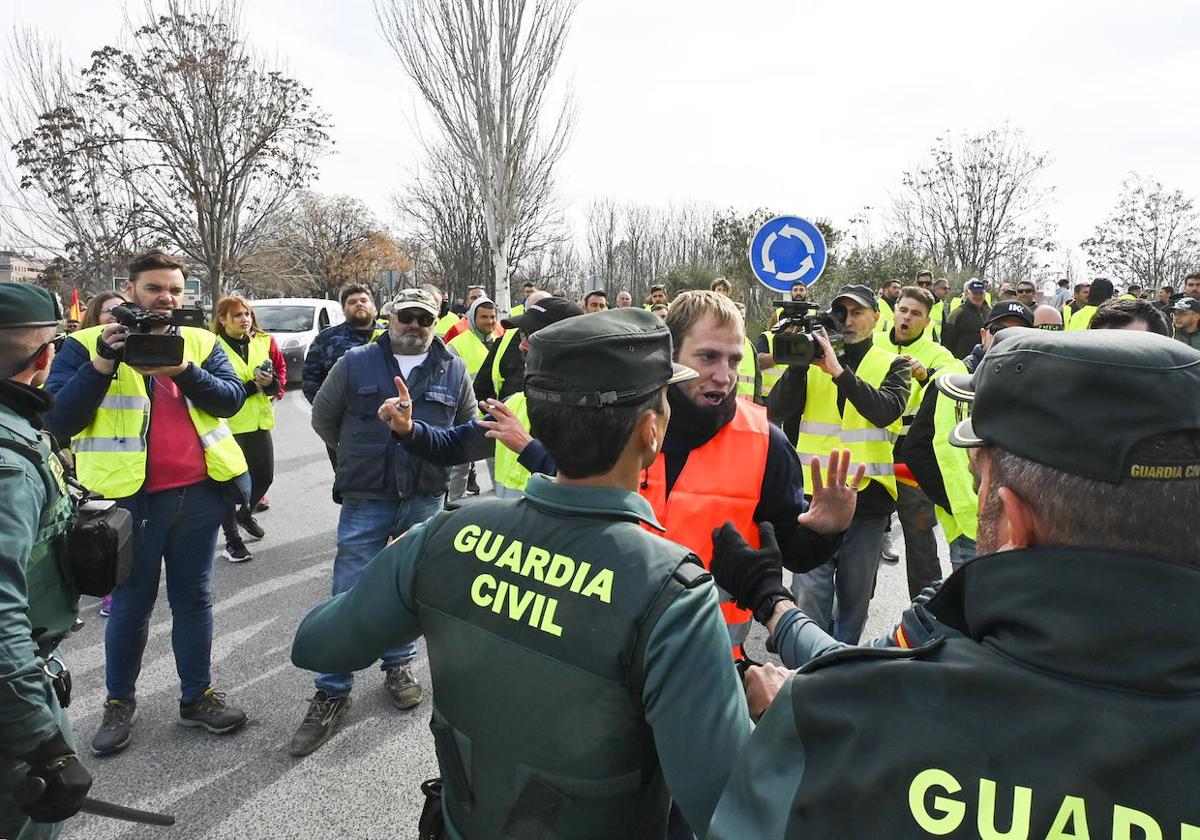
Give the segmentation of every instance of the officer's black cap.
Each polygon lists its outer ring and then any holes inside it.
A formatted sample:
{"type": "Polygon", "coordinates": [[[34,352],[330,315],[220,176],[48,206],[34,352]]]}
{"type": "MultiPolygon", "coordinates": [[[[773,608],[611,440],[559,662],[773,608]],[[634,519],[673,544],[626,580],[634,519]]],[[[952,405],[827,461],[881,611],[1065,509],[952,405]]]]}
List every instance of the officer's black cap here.
{"type": "Polygon", "coordinates": [[[1015,300],[1006,300],[995,304],[990,311],[984,325],[986,327],[1006,317],[1018,317],[1029,327],[1034,326],[1034,312],[1024,304],[1015,300]]]}
{"type": "Polygon", "coordinates": [[[547,297],[533,304],[526,305],[524,312],[519,315],[503,318],[500,324],[507,329],[514,328],[523,331],[527,337],[542,328],[567,318],[585,314],[575,302],[563,298],[547,297]]]}
{"type": "Polygon", "coordinates": [[[629,307],[566,319],[539,330],[531,338],[525,369],[525,393],[530,398],[567,406],[599,407],[636,402],[666,385],[697,378],[698,374],[690,368],[674,363],[670,331],[661,319],[647,310],[629,307]]]}
{"type": "Polygon", "coordinates": [[[934,380],[940,391],[954,399],[973,402],[972,416],[955,427],[949,441],[959,447],[993,446],[1069,474],[1114,483],[1126,478],[1161,478],[1161,466],[1184,466],[1180,478],[1200,469],[1194,454],[1170,465],[1130,463],[1129,453],[1136,442],[1166,432],[1200,430],[1200,353],[1178,341],[1152,333],[1129,330],[1054,332],[1025,328],[1009,328],[1001,332],[973,375],[945,375],[934,380]]]}
{"type": "Polygon", "coordinates": [[[57,326],[62,318],[61,305],[56,297],[43,288],[27,284],[3,283],[0,287],[0,329],[15,328],[57,326]]]}

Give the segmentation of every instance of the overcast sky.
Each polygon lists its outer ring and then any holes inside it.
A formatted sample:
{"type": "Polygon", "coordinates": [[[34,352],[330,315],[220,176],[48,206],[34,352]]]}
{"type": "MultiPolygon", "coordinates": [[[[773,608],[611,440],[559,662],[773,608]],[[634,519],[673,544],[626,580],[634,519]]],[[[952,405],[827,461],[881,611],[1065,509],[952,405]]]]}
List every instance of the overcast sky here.
{"type": "MultiPolygon", "coordinates": [[[[1052,215],[1061,241],[1075,246],[1112,207],[1124,174],[1138,170],[1195,196],[1200,194],[1200,10],[1198,2],[1024,2],[826,2],[770,0],[580,0],[561,71],[573,88],[578,117],[574,140],[560,168],[560,187],[578,217],[590,199],[604,195],[654,204],[692,200],[749,210],[758,206],[830,220],[841,227],[865,206],[883,209],[902,169],[918,159],[940,132],[981,131],[1008,122],[1054,158],[1045,182],[1057,189],[1052,215]]],[[[369,0],[245,0],[250,40],[285,59],[292,74],[308,85],[332,121],[337,151],[322,164],[318,190],[356,195],[387,216],[389,195],[420,157],[416,125],[431,123],[376,29],[369,0]]],[[[4,0],[8,23],[29,24],[56,37],[77,62],[119,33],[125,4],[119,0],[4,0]]]]}

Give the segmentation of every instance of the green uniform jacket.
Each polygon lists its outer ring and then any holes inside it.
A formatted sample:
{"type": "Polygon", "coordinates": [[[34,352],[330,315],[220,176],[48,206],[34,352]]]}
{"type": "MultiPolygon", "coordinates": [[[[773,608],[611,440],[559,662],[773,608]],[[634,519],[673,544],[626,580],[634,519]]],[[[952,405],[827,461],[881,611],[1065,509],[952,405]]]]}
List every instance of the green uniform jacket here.
{"type": "Polygon", "coordinates": [[[342,672],[366,668],[387,650],[424,634],[428,646],[433,686],[432,727],[445,787],[443,805],[452,837],[501,838],[523,820],[536,837],[661,837],[666,815],[666,784],[693,829],[702,836],[738,753],[751,728],[713,584],[707,576],[658,603],[666,605],[655,622],[648,618],[688,550],[648,532],[641,524],[659,528],[649,504],[636,493],[610,488],[563,486],[537,474],[527,484],[525,500],[483,503],[434,517],[386,549],[368,565],[355,587],[314,610],[299,628],[291,654],[294,664],[313,671],[342,672]]]}
{"type": "Polygon", "coordinates": [[[834,649],[805,666],[785,684],[745,747],[711,823],[707,840],[846,838],[1010,837],[1015,838],[1200,838],[1200,779],[1195,722],[1200,711],[1200,650],[1183,642],[1200,632],[1200,569],[1147,557],[1093,549],[1041,548],[986,555],[953,573],[927,604],[914,604],[903,623],[908,650],[881,648],[834,649]]]}

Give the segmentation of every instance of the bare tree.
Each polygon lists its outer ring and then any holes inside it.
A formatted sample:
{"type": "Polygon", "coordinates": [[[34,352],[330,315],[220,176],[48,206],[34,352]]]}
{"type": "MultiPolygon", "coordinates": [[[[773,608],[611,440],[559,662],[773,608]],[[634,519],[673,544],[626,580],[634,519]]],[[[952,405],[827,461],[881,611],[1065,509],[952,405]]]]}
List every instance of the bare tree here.
{"type": "Polygon", "coordinates": [[[931,254],[948,274],[967,272],[981,276],[990,274],[1001,257],[1013,255],[1013,251],[1045,246],[1052,238],[1053,227],[1043,214],[1053,189],[1040,186],[1039,180],[1049,163],[1049,156],[1031,150],[1020,131],[1004,127],[973,136],[965,135],[956,140],[945,134],[936,140],[926,160],[903,173],[900,190],[893,197],[896,232],[902,240],[912,242],[918,250],[931,254]]]}
{"type": "Polygon", "coordinates": [[[621,210],[612,198],[602,198],[592,202],[587,211],[587,225],[586,234],[592,281],[601,286],[609,289],[617,279],[618,261],[618,247],[620,243],[620,220],[621,210]]]}
{"type": "Polygon", "coordinates": [[[135,27],[128,47],[107,46],[93,53],[93,62],[82,74],[84,88],[73,93],[65,106],[43,116],[28,143],[22,143],[19,165],[33,178],[48,177],[72,181],[94,161],[109,180],[124,183],[137,198],[134,214],[164,245],[180,250],[203,265],[212,297],[222,294],[224,274],[237,271],[239,261],[255,251],[268,232],[270,220],[314,175],[315,160],[329,145],[323,118],[313,107],[309,90],[258,58],[242,38],[237,0],[166,0],[166,13],[157,17],[150,2],[145,6],[145,24],[135,27]]]}
{"type": "Polygon", "coordinates": [[[1164,284],[1177,284],[1184,275],[1200,266],[1200,217],[1195,210],[1193,201],[1178,190],[1169,191],[1156,179],[1132,174],[1124,180],[1116,206],[1090,237],[1081,243],[1088,257],[1088,266],[1096,271],[1115,274],[1130,282],[1136,282],[1146,288],[1156,288],[1164,284]]]}
{"type": "Polygon", "coordinates": [[[571,0],[376,0],[375,11],[382,33],[433,112],[449,144],[473,167],[477,180],[495,276],[495,300],[502,311],[510,307],[509,278],[512,271],[515,234],[537,201],[536,194],[552,176],[553,168],[565,149],[573,117],[568,101],[564,103],[548,132],[542,124],[550,85],[559,62],[575,3],[571,0]]]}

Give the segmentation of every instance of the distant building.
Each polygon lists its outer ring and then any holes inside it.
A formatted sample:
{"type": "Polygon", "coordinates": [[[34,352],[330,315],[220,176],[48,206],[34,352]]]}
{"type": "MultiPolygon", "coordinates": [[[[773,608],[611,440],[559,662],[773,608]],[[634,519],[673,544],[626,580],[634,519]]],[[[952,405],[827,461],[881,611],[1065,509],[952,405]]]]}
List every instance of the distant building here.
{"type": "Polygon", "coordinates": [[[47,264],[43,261],[32,259],[10,250],[0,250],[0,282],[9,283],[32,283],[36,281],[39,274],[47,268],[47,264]]]}

